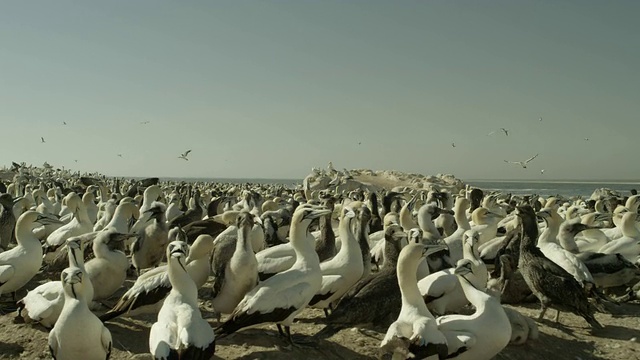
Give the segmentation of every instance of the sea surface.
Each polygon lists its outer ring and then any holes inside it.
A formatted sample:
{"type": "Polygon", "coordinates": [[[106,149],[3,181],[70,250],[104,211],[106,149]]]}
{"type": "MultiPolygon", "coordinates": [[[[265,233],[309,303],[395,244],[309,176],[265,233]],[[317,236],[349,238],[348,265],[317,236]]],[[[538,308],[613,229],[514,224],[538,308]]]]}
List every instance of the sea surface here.
{"type": "Polygon", "coordinates": [[[622,196],[630,196],[630,189],[635,189],[640,190],[640,182],[620,181],[609,181],[605,182],[587,181],[514,181],[478,180],[463,180],[466,184],[488,191],[497,191],[509,193],[514,195],[535,194],[543,196],[554,196],[558,195],[565,196],[581,196],[586,199],[591,196],[595,189],[606,188],[617,191],[622,196]]]}
{"type": "MultiPolygon", "coordinates": [[[[463,180],[463,182],[486,191],[497,191],[509,193],[516,195],[535,194],[542,196],[553,196],[557,195],[566,196],[580,196],[587,198],[592,194],[595,189],[606,188],[619,192],[621,196],[630,196],[630,189],[635,189],[640,190],[640,181],[574,181],[556,180],[546,181],[494,180],[463,180]]],[[[208,179],[200,178],[178,179],[167,179],[165,178],[161,180],[179,180],[193,182],[193,181],[235,183],[279,184],[293,188],[302,184],[302,179],[262,179],[232,178],[208,179]]]]}

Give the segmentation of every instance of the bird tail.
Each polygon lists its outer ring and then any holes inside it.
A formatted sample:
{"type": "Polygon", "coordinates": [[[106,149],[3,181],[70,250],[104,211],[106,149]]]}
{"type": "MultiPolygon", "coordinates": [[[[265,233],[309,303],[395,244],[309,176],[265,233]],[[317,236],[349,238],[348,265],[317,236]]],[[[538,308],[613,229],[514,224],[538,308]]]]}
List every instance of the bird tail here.
{"type": "Polygon", "coordinates": [[[231,318],[216,328],[214,332],[217,340],[228,336],[234,333],[243,327],[242,325],[235,321],[233,317],[231,317],[231,318]]]}
{"type": "Polygon", "coordinates": [[[344,328],[346,326],[329,324],[313,336],[313,338],[319,340],[323,340],[328,338],[332,336],[344,328]]]}
{"type": "Polygon", "coordinates": [[[595,285],[591,283],[587,283],[584,288],[589,299],[591,304],[599,312],[604,313],[611,314],[610,308],[621,305],[617,301],[607,296],[595,287],[595,285]]]}
{"type": "Polygon", "coordinates": [[[582,314],[583,318],[589,323],[592,329],[602,329],[604,328],[595,318],[593,314],[582,314]]]}
{"type": "Polygon", "coordinates": [[[100,316],[99,317],[99,318],[103,323],[111,320],[117,317],[118,317],[126,312],[126,309],[120,309],[116,310],[110,310],[104,314],[100,316]]]}

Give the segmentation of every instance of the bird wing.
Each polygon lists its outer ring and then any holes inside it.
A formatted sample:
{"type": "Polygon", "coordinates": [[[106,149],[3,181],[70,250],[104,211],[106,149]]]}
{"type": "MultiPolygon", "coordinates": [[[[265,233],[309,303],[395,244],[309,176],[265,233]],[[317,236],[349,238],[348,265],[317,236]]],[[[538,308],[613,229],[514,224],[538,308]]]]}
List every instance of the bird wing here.
{"type": "Polygon", "coordinates": [[[504,160],[504,162],[514,164],[521,164],[521,162],[517,161],[512,161],[504,160]]]}
{"type": "Polygon", "coordinates": [[[331,297],[335,293],[341,290],[345,284],[345,280],[343,276],[339,275],[324,275],[322,279],[322,284],[320,289],[314,296],[309,303],[310,306],[314,305],[319,302],[327,299],[331,297]]]}
{"type": "Polygon", "coordinates": [[[211,267],[213,279],[212,290],[212,297],[216,298],[222,289],[225,280],[226,268],[233,256],[235,250],[236,240],[232,238],[226,238],[215,244],[211,256],[211,267]]]}
{"type": "Polygon", "coordinates": [[[525,163],[527,163],[535,159],[539,154],[535,154],[535,155],[525,161],[525,163]]]}
{"type": "Polygon", "coordinates": [[[188,149],[190,150],[187,150],[184,154],[184,156],[188,156],[188,154],[193,150],[188,149]]]}
{"type": "Polygon", "coordinates": [[[15,273],[15,268],[11,265],[0,265],[0,286],[7,282],[8,281],[13,277],[15,273]]]}
{"type": "Polygon", "coordinates": [[[149,341],[149,348],[155,359],[168,359],[171,351],[170,344],[174,345],[177,335],[176,327],[174,323],[161,322],[159,318],[159,321],[153,324],[150,330],[149,341]]]}
{"type": "Polygon", "coordinates": [[[103,325],[102,328],[101,341],[104,351],[105,349],[106,355],[106,359],[109,359],[110,357],[111,352],[112,348],[112,339],[110,331],[103,325]]]}

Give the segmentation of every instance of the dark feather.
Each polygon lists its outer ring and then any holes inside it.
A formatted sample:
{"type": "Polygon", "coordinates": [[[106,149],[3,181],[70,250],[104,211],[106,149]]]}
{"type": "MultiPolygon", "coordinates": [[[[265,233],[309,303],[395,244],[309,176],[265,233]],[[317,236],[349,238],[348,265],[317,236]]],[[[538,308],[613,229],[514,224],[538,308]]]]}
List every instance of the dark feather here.
{"type": "Polygon", "coordinates": [[[220,338],[225,337],[245,327],[268,322],[278,323],[284,320],[297,310],[294,306],[287,308],[277,308],[268,313],[264,313],[256,312],[249,314],[243,311],[238,313],[234,312],[228,320],[218,327],[215,331],[217,337],[220,338]]]}
{"type": "Polygon", "coordinates": [[[148,305],[152,305],[164,299],[171,291],[171,286],[161,286],[154,288],[150,291],[142,293],[137,296],[131,297],[122,297],[112,309],[99,317],[101,321],[105,322],[135,309],[148,305]]]}

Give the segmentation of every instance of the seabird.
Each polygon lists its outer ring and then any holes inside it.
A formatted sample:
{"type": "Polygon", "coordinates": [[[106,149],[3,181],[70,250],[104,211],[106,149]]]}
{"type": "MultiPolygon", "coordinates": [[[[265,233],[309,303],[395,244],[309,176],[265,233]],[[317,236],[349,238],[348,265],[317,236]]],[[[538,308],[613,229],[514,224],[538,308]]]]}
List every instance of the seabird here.
{"type": "Polygon", "coordinates": [[[512,161],[504,160],[504,162],[514,164],[518,164],[522,166],[522,168],[527,168],[526,164],[527,164],[536,158],[539,154],[535,154],[535,155],[524,161],[512,161]]]}
{"type": "Polygon", "coordinates": [[[44,137],[41,137],[41,143],[45,143],[45,141],[44,137]]]}
{"type": "Polygon", "coordinates": [[[246,211],[241,211],[238,216],[236,222],[237,238],[226,237],[214,243],[211,265],[213,278],[212,291],[212,305],[217,315],[232,313],[236,307],[248,292],[258,284],[258,278],[257,261],[251,243],[250,233],[254,225],[254,216],[246,211]]]}
{"type": "MultiPolygon", "coordinates": [[[[140,275],[130,289],[121,297],[113,308],[99,318],[103,321],[108,321],[125,313],[131,316],[147,313],[157,313],[162,305],[165,298],[169,293],[171,289],[171,285],[167,271],[167,266],[166,264],[150,270],[140,275]]],[[[208,235],[200,235],[190,247],[189,254],[187,261],[186,269],[198,288],[202,287],[208,279],[210,272],[210,266],[209,254],[213,246],[213,238],[208,235]]],[[[186,240],[186,235],[177,228],[170,231],[169,239],[186,240]]]]}
{"type": "Polygon", "coordinates": [[[336,237],[332,225],[332,213],[333,213],[336,199],[332,197],[324,199],[323,205],[327,207],[332,212],[325,216],[319,219],[320,234],[316,242],[315,249],[321,263],[335,256],[336,254],[336,237]]]}
{"type": "Polygon", "coordinates": [[[109,298],[114,293],[122,286],[126,278],[126,273],[129,266],[129,261],[124,253],[119,250],[112,250],[111,247],[118,246],[118,243],[136,235],[118,233],[111,231],[101,231],[95,238],[92,246],[95,257],[85,264],[86,271],[94,287],[94,300],[98,301],[109,298]]]}
{"type": "MultiPolygon", "coordinates": [[[[420,280],[417,285],[428,308],[434,313],[441,315],[447,312],[458,311],[463,307],[468,304],[469,300],[465,296],[459,280],[455,275],[455,269],[451,268],[433,273],[420,280]]],[[[487,284],[488,275],[486,266],[479,257],[478,249],[479,234],[473,230],[467,230],[463,236],[463,259],[468,260],[470,264],[474,267],[473,276],[468,280],[473,281],[474,286],[479,289],[485,289],[487,284]]]]}
{"type": "Polygon", "coordinates": [[[323,309],[328,316],[327,308],[331,309],[333,303],[341,297],[362,277],[364,266],[359,244],[352,230],[351,220],[357,216],[354,211],[348,206],[344,206],[342,210],[341,218],[339,226],[339,233],[342,244],[337,254],[331,259],[320,264],[320,268],[322,275],[322,286],[309,303],[309,306],[323,309]]]}
{"type": "MultiPolygon", "coordinates": [[[[46,328],[51,328],[55,323],[61,314],[64,304],[65,299],[62,281],[49,281],[28,292],[26,296],[17,302],[18,309],[17,313],[27,322],[38,322],[46,328]]],[[[75,237],[67,240],[67,245],[69,265],[72,268],[77,267],[87,274],[84,269],[84,241],[79,237],[75,237]]],[[[84,299],[89,306],[93,299],[94,292],[92,284],[87,277],[84,280],[84,299]]]]}
{"type": "Polygon", "coordinates": [[[67,125],[68,124],[64,121],[63,120],[63,125],[67,125]]]}
{"type": "Polygon", "coordinates": [[[196,285],[185,268],[186,259],[189,251],[187,243],[182,241],[173,241],[167,247],[166,255],[168,262],[168,276],[172,287],[171,291],[164,301],[156,322],[151,327],[149,339],[149,346],[151,354],[158,360],[173,359],[208,359],[214,356],[215,348],[215,336],[213,330],[206,320],[202,318],[198,303],[198,291],[196,285]]]}
{"type": "Polygon", "coordinates": [[[361,280],[341,299],[336,307],[327,318],[328,325],[313,337],[325,338],[330,336],[343,328],[367,324],[371,324],[388,326],[397,317],[400,312],[402,301],[396,273],[399,254],[403,246],[403,241],[408,236],[398,224],[389,224],[385,230],[384,264],[378,273],[361,280]]]}
{"type": "Polygon", "coordinates": [[[505,134],[507,137],[509,135],[508,130],[504,128],[501,128],[501,129],[505,134]]]}
{"type": "Polygon", "coordinates": [[[542,320],[548,307],[552,307],[564,311],[569,311],[583,317],[594,328],[602,329],[602,325],[594,318],[595,308],[589,301],[581,285],[576,281],[574,277],[552,261],[545,257],[536,244],[538,237],[538,228],[534,211],[529,205],[517,207],[517,214],[522,224],[522,232],[520,248],[519,268],[526,282],[541,304],[541,310],[538,320],[542,320]]]}
{"type": "Polygon", "coordinates": [[[443,245],[424,246],[417,243],[410,243],[402,249],[399,256],[397,273],[397,277],[401,292],[402,306],[398,319],[390,325],[380,346],[384,351],[394,353],[393,359],[402,358],[417,358],[421,359],[436,355],[441,359],[445,359],[448,353],[447,340],[438,327],[436,320],[427,308],[419,292],[416,275],[418,266],[431,251],[440,251],[443,245]]]}
{"type": "Polygon", "coordinates": [[[40,242],[32,233],[33,229],[37,227],[37,224],[43,225],[55,223],[60,223],[60,221],[37,212],[29,210],[21,215],[18,219],[15,230],[17,245],[11,249],[0,253],[0,295],[9,293],[13,293],[13,298],[15,301],[15,292],[28,283],[38,272],[42,264],[43,251],[40,242]]]}
{"type": "Polygon", "coordinates": [[[117,156],[122,158],[123,156],[123,155],[119,153],[118,155],[117,153],[117,156]]]}
{"type": "Polygon", "coordinates": [[[187,158],[188,154],[192,151],[190,150],[188,150],[186,151],[179,156],[178,158],[183,159],[187,161],[190,159],[187,158]]]}
{"type": "Polygon", "coordinates": [[[452,141],[451,146],[455,148],[456,146],[454,142],[453,143],[452,141]]]}
{"type": "Polygon", "coordinates": [[[309,226],[313,220],[329,213],[329,209],[299,206],[293,216],[290,234],[290,241],[295,251],[296,261],[290,269],[277,274],[262,282],[248,293],[238,305],[228,320],[215,330],[222,337],[229,335],[242,328],[249,326],[266,322],[275,322],[281,335],[286,335],[282,332],[281,325],[284,325],[287,339],[290,344],[294,345],[290,330],[293,320],[306,306],[322,285],[322,278],[318,258],[314,248],[314,238],[309,233],[309,226]]]}
{"type": "Polygon", "coordinates": [[[512,332],[511,323],[499,300],[489,295],[482,290],[475,287],[472,280],[468,279],[469,274],[473,274],[476,269],[468,259],[461,259],[453,272],[459,279],[460,284],[465,296],[474,307],[476,311],[470,315],[447,315],[437,318],[438,329],[442,332],[447,340],[448,352],[448,359],[468,360],[485,359],[491,359],[506,347],[510,343],[512,332]]]}
{"type": "Polygon", "coordinates": [[[132,243],[131,250],[131,257],[132,263],[139,275],[141,270],[157,266],[162,260],[165,254],[168,241],[168,231],[165,216],[165,205],[160,202],[155,202],[150,209],[145,212],[151,213],[151,217],[148,221],[152,223],[144,227],[139,233],[139,237],[132,243]]]}
{"type": "Polygon", "coordinates": [[[110,332],[103,324],[89,309],[87,305],[85,281],[87,281],[86,276],[80,268],[70,267],[62,271],[61,276],[65,297],[63,309],[58,320],[49,334],[48,343],[51,354],[55,360],[73,360],[77,359],[98,360],[110,359],[112,347],[112,340],[110,332]]]}
{"type": "Polygon", "coordinates": [[[0,252],[8,249],[9,245],[15,237],[16,218],[13,212],[13,207],[18,200],[13,198],[10,193],[0,194],[0,252]]]}

